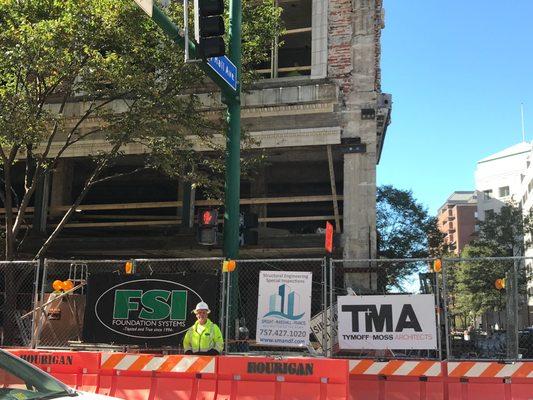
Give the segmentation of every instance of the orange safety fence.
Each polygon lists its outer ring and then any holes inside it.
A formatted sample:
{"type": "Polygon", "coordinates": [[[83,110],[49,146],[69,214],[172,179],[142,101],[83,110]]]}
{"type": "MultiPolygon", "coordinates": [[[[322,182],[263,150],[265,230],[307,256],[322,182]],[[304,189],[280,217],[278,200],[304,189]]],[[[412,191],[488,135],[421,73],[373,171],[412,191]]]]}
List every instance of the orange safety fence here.
{"type": "Polygon", "coordinates": [[[382,361],[292,357],[278,358],[266,357],[165,355],[85,352],[51,351],[17,349],[10,351],[43,369],[70,386],[84,391],[108,395],[127,400],[201,399],[206,400],[248,400],[252,399],[269,400],[287,399],[296,400],[410,400],[529,400],[533,398],[533,362],[520,362],[510,363],[466,361],[462,362],[399,360],[382,361]]]}

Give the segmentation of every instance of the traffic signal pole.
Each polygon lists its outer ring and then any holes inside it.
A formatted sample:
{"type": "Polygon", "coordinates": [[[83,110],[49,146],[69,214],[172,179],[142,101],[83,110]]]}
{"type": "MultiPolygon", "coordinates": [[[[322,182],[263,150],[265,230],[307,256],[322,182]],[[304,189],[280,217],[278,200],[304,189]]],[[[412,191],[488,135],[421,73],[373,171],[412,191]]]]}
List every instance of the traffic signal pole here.
{"type": "MultiPolygon", "coordinates": [[[[199,67],[220,87],[222,94],[222,100],[227,106],[227,115],[228,129],[226,141],[225,205],[224,218],[224,255],[226,259],[237,259],[239,250],[240,189],[240,147],[241,125],[241,71],[242,67],[241,44],[242,0],[230,0],[229,55],[229,59],[236,68],[236,87],[232,86],[218,75],[206,61],[199,63],[199,67]]],[[[183,48],[188,45],[189,53],[194,59],[199,56],[195,43],[183,37],[176,25],[150,0],[134,0],[163,30],[172,40],[183,48]]],[[[228,275],[228,291],[226,308],[228,325],[225,332],[233,332],[236,327],[238,298],[238,268],[228,275]]]]}
{"type": "MultiPolygon", "coordinates": [[[[225,193],[224,234],[224,257],[234,259],[238,258],[239,244],[239,225],[240,203],[240,147],[241,125],[241,100],[240,95],[241,85],[239,81],[235,94],[227,99],[228,112],[227,116],[228,126],[228,132],[226,142],[226,170],[225,193]]],[[[237,68],[237,77],[241,76],[242,63],[241,54],[242,0],[230,0],[229,57],[237,68]]]]}
{"type": "MultiPolygon", "coordinates": [[[[241,125],[241,99],[240,94],[241,86],[240,81],[242,65],[241,46],[242,0],[230,0],[229,58],[237,68],[237,86],[236,90],[220,77],[205,61],[199,63],[199,67],[220,87],[222,94],[222,100],[227,106],[227,114],[228,130],[226,142],[226,166],[225,189],[224,236],[224,257],[231,259],[238,258],[239,244],[240,183],[240,147],[241,125]]],[[[198,56],[198,52],[195,43],[183,37],[177,26],[154,4],[153,0],[134,0],[170,38],[182,48],[188,47],[190,55],[194,58],[198,56]]]]}

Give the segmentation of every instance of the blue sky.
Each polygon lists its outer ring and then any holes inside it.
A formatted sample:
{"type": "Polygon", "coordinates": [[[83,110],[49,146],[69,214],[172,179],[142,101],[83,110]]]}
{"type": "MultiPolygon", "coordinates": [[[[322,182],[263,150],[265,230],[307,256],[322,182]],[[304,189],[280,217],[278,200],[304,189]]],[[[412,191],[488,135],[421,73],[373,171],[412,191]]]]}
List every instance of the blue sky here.
{"type": "Polygon", "coordinates": [[[388,129],[384,149],[377,173],[378,184],[390,184],[399,188],[412,190],[415,197],[434,214],[454,190],[473,190],[476,161],[522,140],[520,104],[524,103],[526,140],[532,141],[533,134],[533,0],[509,0],[504,2],[492,0],[449,0],[444,2],[433,0],[385,0],[386,26],[382,33],[382,91],[393,95],[392,122],[388,129]]]}

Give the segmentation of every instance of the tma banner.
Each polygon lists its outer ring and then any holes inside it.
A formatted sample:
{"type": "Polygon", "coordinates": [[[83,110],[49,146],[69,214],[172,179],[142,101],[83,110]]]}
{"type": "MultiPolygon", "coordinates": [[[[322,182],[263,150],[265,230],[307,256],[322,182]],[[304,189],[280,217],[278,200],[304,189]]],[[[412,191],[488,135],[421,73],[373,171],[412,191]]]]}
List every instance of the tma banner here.
{"type": "MultiPolygon", "coordinates": [[[[181,336],[194,322],[195,318],[191,311],[198,302],[205,301],[216,310],[218,303],[218,285],[219,279],[216,275],[194,274],[194,277],[185,275],[132,276],[115,276],[107,274],[90,275],[88,283],[87,303],[85,312],[83,336],[85,341],[95,343],[117,343],[121,344],[142,343],[177,346],[181,340],[181,336]]],[[[210,314],[210,319],[217,318],[216,312],[210,314]]]]}
{"type": "Polygon", "coordinates": [[[339,343],[341,349],[437,349],[437,338],[434,297],[430,294],[422,295],[394,295],[344,296],[338,297],[339,343]]]}
{"type": "Polygon", "coordinates": [[[307,346],[309,342],[311,303],[312,272],[260,271],[256,341],[260,344],[285,347],[294,347],[307,346]]]}

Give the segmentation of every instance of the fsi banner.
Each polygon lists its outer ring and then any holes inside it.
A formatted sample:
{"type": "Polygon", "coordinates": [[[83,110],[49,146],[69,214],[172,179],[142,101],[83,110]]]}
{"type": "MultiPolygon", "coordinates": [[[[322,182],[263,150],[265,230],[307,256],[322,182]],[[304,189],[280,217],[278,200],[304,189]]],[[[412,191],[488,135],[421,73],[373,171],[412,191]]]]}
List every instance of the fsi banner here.
{"type": "Polygon", "coordinates": [[[437,349],[437,339],[434,297],[430,294],[425,295],[398,295],[344,296],[338,297],[339,343],[341,349],[437,349]]]}
{"type": "Polygon", "coordinates": [[[87,300],[84,322],[83,337],[86,342],[101,343],[168,345],[176,346],[181,343],[183,333],[195,322],[195,317],[191,312],[197,302],[206,301],[211,308],[210,320],[217,321],[218,296],[219,278],[215,275],[200,274],[180,275],[162,275],[142,276],[134,275],[120,276],[108,274],[94,274],[89,277],[87,300]]]}
{"type": "Polygon", "coordinates": [[[290,347],[308,346],[309,342],[312,272],[261,271],[260,273],[256,338],[257,343],[266,345],[290,347]]]}

